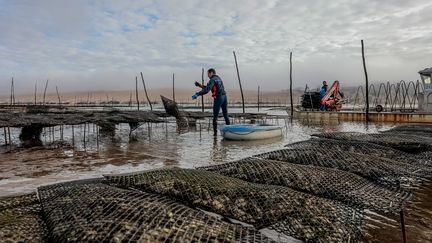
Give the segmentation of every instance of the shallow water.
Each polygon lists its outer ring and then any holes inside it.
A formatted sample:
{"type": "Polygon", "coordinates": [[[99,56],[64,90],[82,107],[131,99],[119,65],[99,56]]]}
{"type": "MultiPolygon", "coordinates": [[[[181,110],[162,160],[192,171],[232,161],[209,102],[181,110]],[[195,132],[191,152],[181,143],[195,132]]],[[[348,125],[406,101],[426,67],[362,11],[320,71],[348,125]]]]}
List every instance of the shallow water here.
{"type": "MultiPolygon", "coordinates": [[[[390,128],[393,124],[374,124],[367,126],[362,123],[343,122],[330,125],[301,123],[297,121],[290,122],[284,119],[268,119],[262,122],[283,126],[284,134],[283,138],[249,142],[224,141],[221,136],[213,137],[211,125],[207,119],[198,121],[197,126],[185,132],[178,132],[174,121],[158,124],[144,124],[132,133],[131,140],[129,136],[129,128],[128,124],[117,125],[115,137],[103,136],[97,141],[97,127],[87,123],[84,142],[84,125],[74,127],[74,135],[72,139],[72,128],[68,126],[63,127],[63,141],[61,140],[60,127],[54,127],[54,133],[48,129],[44,130],[42,137],[44,147],[29,149],[5,146],[1,146],[0,159],[0,196],[33,191],[37,186],[63,181],[101,176],[108,173],[128,172],[142,170],[173,166],[190,168],[232,161],[252,155],[280,148],[289,143],[309,139],[311,134],[326,131],[348,131],[373,132],[390,128]]],[[[11,129],[13,144],[19,144],[19,129],[11,129]]],[[[234,123],[246,123],[250,121],[238,120],[233,120],[234,123]]],[[[0,134],[0,144],[4,144],[3,134],[0,134]]],[[[285,111],[277,111],[270,112],[284,114],[285,111]]]]}
{"type": "MultiPolygon", "coordinates": [[[[389,129],[396,124],[369,124],[350,122],[324,124],[317,122],[303,122],[280,119],[268,119],[264,121],[258,121],[282,126],[284,131],[284,137],[274,139],[250,142],[224,141],[221,136],[215,138],[209,120],[199,120],[196,127],[182,132],[177,131],[175,122],[169,119],[167,123],[155,124],[144,124],[132,133],[129,139],[129,124],[122,124],[117,126],[115,137],[101,135],[97,141],[97,127],[92,124],[87,124],[84,140],[84,125],[74,127],[74,135],[72,139],[72,126],[63,126],[63,139],[61,139],[60,127],[55,127],[53,132],[47,128],[42,135],[43,147],[28,149],[21,148],[14,146],[0,146],[0,196],[24,193],[33,191],[39,186],[64,181],[103,176],[103,174],[128,172],[175,166],[189,168],[222,163],[281,148],[286,144],[309,139],[311,134],[322,132],[340,131],[361,132],[375,132],[389,129]]],[[[432,206],[430,202],[431,193],[429,188],[424,197],[417,197],[413,203],[408,204],[406,216],[408,239],[415,242],[422,242],[432,239],[431,230],[432,206]]],[[[389,242],[401,241],[401,234],[398,217],[391,217],[392,221],[391,226],[386,226],[386,221],[380,216],[377,222],[367,222],[365,228],[368,242],[389,242]]],[[[13,144],[19,144],[19,129],[11,129],[13,144]]],[[[285,115],[286,111],[278,110],[266,110],[272,114],[285,115]]],[[[233,123],[247,123],[251,121],[234,119],[233,123]]],[[[4,144],[3,131],[0,129],[0,144],[4,144]]]]}

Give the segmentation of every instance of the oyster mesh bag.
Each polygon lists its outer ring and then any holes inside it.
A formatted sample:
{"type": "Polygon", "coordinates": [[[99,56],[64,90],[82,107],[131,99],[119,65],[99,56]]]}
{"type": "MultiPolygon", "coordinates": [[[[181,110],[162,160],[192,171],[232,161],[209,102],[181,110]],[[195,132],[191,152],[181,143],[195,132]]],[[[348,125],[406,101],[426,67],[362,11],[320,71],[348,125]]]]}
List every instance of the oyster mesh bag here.
{"type": "Polygon", "coordinates": [[[347,141],[361,141],[373,143],[389,147],[410,153],[418,153],[428,151],[432,151],[432,138],[423,137],[419,138],[418,136],[410,134],[404,134],[402,137],[401,134],[395,133],[388,133],[370,134],[351,132],[336,132],[332,133],[324,133],[311,135],[313,136],[325,138],[335,139],[347,141]]]}
{"type": "Polygon", "coordinates": [[[188,126],[188,119],[184,113],[185,112],[180,111],[178,107],[176,102],[167,98],[163,96],[161,96],[161,97],[166,113],[170,115],[175,117],[176,119],[177,124],[181,127],[188,126]]]}
{"type": "Polygon", "coordinates": [[[46,229],[45,224],[42,218],[41,207],[34,192],[33,194],[28,194],[17,196],[6,197],[0,198],[0,242],[45,242],[47,232],[46,229]]]}
{"type": "Polygon", "coordinates": [[[405,163],[394,160],[371,155],[354,153],[346,150],[340,150],[336,148],[328,148],[317,146],[310,146],[309,141],[288,145],[287,144],[286,148],[261,154],[254,156],[261,158],[282,161],[299,164],[310,165],[333,168],[353,173],[364,177],[376,182],[387,185],[397,187],[410,187],[414,185],[418,185],[425,177],[429,177],[432,173],[432,168],[424,166],[405,163]]]}
{"type": "Polygon", "coordinates": [[[286,145],[285,147],[290,148],[305,148],[312,149],[319,148],[324,149],[330,151],[344,152],[344,151],[357,154],[358,156],[369,155],[392,160],[395,161],[414,166],[418,166],[420,170],[424,169],[428,170],[423,166],[432,166],[432,152],[430,151],[420,153],[415,155],[408,153],[389,147],[377,144],[361,141],[350,141],[338,140],[322,138],[316,138],[308,140],[286,145]]]}
{"type": "Polygon", "coordinates": [[[142,192],[118,188],[104,183],[102,179],[92,179],[63,183],[40,187],[38,190],[50,235],[50,239],[54,242],[180,242],[270,242],[270,240],[252,228],[228,223],[200,211],[192,209],[163,196],[142,192]]]}
{"type": "Polygon", "coordinates": [[[272,160],[257,158],[252,157],[233,162],[217,165],[202,167],[197,169],[215,172],[223,175],[237,178],[251,182],[266,184],[285,186],[301,191],[319,196],[337,200],[352,206],[360,207],[382,212],[400,212],[406,201],[411,197],[411,193],[400,190],[386,188],[362,177],[351,173],[335,169],[308,165],[302,165],[272,160]]]}
{"type": "Polygon", "coordinates": [[[429,125],[423,124],[421,125],[401,125],[385,131],[383,132],[411,132],[414,134],[420,133],[420,134],[424,135],[428,135],[432,137],[432,125],[429,125]]]}
{"type": "Polygon", "coordinates": [[[131,187],[139,190],[153,192],[181,200],[189,205],[202,208],[209,211],[253,225],[259,229],[268,227],[282,233],[302,240],[317,241],[344,241],[360,238],[360,229],[363,217],[363,211],[357,208],[353,208],[339,202],[326,199],[293,190],[286,187],[252,183],[206,171],[189,169],[171,168],[140,172],[128,174],[112,175],[106,176],[107,179],[122,186],[131,187]]]}

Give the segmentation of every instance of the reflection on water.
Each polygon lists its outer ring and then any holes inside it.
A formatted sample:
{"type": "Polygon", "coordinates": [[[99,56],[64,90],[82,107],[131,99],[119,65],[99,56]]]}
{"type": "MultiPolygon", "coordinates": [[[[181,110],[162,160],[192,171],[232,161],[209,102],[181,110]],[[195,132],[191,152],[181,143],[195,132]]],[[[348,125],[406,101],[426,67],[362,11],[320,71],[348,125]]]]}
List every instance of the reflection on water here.
{"type": "MultiPolygon", "coordinates": [[[[289,143],[309,139],[311,134],[320,132],[345,131],[374,132],[392,127],[392,124],[372,124],[367,127],[362,123],[338,123],[327,125],[316,123],[292,121],[281,119],[267,119],[266,123],[284,126],[284,137],[267,140],[246,142],[226,141],[219,136],[213,138],[211,124],[206,120],[198,121],[197,126],[186,132],[177,131],[175,123],[144,124],[132,133],[130,138],[128,124],[118,125],[115,136],[101,137],[97,140],[97,130],[94,125],[80,126],[75,126],[73,135],[71,126],[65,126],[63,132],[63,141],[62,146],[57,145],[60,139],[60,127],[55,127],[54,131],[47,129],[43,131],[42,138],[45,148],[24,149],[16,148],[8,152],[9,147],[2,146],[0,154],[0,195],[6,195],[30,191],[41,185],[62,181],[101,176],[102,174],[134,171],[173,166],[190,168],[232,161],[256,154],[280,148],[289,143]]],[[[19,129],[11,129],[13,141],[18,144],[19,129]]],[[[0,144],[4,144],[4,140],[0,139],[0,144]]]]}

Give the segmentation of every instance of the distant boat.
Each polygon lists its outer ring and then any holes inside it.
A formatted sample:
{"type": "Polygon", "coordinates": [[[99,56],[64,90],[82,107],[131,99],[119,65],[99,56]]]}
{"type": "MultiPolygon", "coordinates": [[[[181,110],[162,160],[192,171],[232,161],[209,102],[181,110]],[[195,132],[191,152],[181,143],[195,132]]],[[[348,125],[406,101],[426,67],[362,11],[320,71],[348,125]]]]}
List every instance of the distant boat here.
{"type": "Polygon", "coordinates": [[[220,130],[223,137],[228,140],[240,140],[247,141],[265,139],[273,138],[282,136],[282,127],[273,125],[261,124],[242,124],[238,125],[227,125],[221,128],[220,130]]]}

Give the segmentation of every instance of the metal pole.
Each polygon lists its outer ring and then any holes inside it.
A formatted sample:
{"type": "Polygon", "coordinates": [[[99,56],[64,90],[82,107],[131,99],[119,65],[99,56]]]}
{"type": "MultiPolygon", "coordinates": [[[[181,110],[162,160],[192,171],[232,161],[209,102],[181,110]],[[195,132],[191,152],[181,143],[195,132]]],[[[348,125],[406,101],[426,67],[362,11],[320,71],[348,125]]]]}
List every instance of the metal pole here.
{"type": "Polygon", "coordinates": [[[3,127],[4,133],[4,135],[5,145],[9,144],[7,142],[7,136],[6,127],[3,127]]]}
{"type": "Polygon", "coordinates": [[[99,149],[99,126],[96,126],[96,132],[97,146],[98,151],[99,149]]]}
{"type": "Polygon", "coordinates": [[[137,108],[139,111],[139,102],[138,89],[138,85],[137,76],[136,78],[136,94],[137,108]]]}
{"type": "Polygon", "coordinates": [[[10,131],[10,127],[7,127],[8,132],[9,144],[10,146],[12,143],[10,131]]]}
{"type": "Polygon", "coordinates": [[[401,210],[400,213],[401,223],[403,238],[403,242],[406,243],[407,243],[407,239],[405,227],[404,216],[403,210],[401,210]]]}
{"type": "Polygon", "coordinates": [[[60,138],[63,143],[63,125],[60,125],[60,138]]]}
{"type": "Polygon", "coordinates": [[[291,117],[293,117],[294,108],[293,107],[293,102],[292,87],[292,52],[290,52],[290,94],[291,110],[291,117]]]}
{"type": "Polygon", "coordinates": [[[90,142],[90,123],[88,123],[87,126],[87,132],[88,136],[87,137],[87,141],[90,142]]]}
{"type": "Polygon", "coordinates": [[[72,125],[72,142],[73,148],[75,145],[74,132],[74,125],[72,125]]]}
{"type": "Polygon", "coordinates": [[[242,100],[242,105],[243,113],[245,113],[244,98],[242,87],[241,81],[239,73],[238,65],[236,57],[235,51],[233,51],[233,55],[234,55],[235,62],[237,73],[240,89],[242,100]]]}
{"type": "MultiPolygon", "coordinates": [[[[202,110],[203,113],[204,111],[204,96],[201,96],[202,110]]],[[[204,87],[204,68],[202,68],[202,84],[204,87]]]]}
{"type": "Polygon", "coordinates": [[[364,44],[363,40],[361,40],[362,54],[363,65],[364,69],[366,84],[366,122],[370,121],[369,120],[369,93],[368,76],[366,66],[365,60],[364,49],[364,44]]]}
{"type": "Polygon", "coordinates": [[[84,123],[83,139],[83,141],[84,148],[86,148],[86,138],[85,140],[86,136],[86,123],[84,123]]]}

